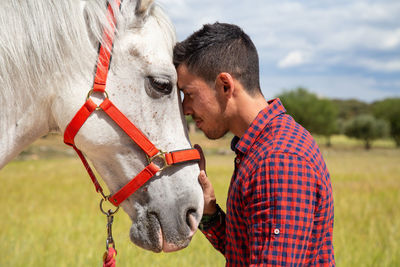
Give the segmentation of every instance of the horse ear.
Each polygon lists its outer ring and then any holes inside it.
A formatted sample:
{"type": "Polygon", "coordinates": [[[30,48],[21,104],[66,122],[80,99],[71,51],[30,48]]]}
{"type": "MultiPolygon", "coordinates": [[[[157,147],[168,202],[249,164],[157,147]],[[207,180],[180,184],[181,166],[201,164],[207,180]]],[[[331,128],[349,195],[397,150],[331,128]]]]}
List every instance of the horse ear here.
{"type": "Polygon", "coordinates": [[[153,3],[154,0],[138,0],[137,2],[136,9],[136,13],[137,15],[141,15],[146,14],[149,8],[153,3]]]}

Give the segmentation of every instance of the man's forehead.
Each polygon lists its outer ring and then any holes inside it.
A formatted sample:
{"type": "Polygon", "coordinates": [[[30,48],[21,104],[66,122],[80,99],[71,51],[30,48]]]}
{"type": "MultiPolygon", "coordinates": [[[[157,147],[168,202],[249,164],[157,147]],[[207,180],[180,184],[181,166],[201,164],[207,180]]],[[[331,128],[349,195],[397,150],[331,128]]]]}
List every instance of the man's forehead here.
{"type": "Polygon", "coordinates": [[[187,68],[186,64],[183,63],[179,65],[178,64],[177,71],[181,73],[185,73],[188,72],[188,68],[187,68]]]}
{"type": "Polygon", "coordinates": [[[186,88],[186,84],[185,86],[182,81],[181,82],[178,75],[178,77],[177,86],[178,90],[183,92],[186,88]]]}
{"type": "Polygon", "coordinates": [[[187,76],[191,73],[189,73],[187,68],[186,65],[182,64],[178,66],[177,71],[178,76],[177,85],[179,90],[182,91],[186,90],[186,86],[188,82],[189,80],[190,82],[190,77],[187,76]]]}
{"type": "Polygon", "coordinates": [[[189,70],[186,65],[183,64],[178,66],[177,71],[178,77],[177,82],[177,86],[180,91],[184,92],[188,91],[192,92],[197,90],[199,88],[203,88],[204,86],[208,86],[207,82],[201,77],[189,71],[189,70]]]}

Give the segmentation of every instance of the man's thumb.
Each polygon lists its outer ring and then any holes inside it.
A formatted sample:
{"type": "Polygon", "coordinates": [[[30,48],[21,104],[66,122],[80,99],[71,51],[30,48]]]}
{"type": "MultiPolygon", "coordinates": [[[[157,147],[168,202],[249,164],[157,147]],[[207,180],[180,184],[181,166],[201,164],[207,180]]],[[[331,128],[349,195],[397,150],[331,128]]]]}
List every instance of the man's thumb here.
{"type": "Polygon", "coordinates": [[[206,163],[203,150],[202,149],[200,145],[196,144],[195,143],[194,148],[197,149],[200,155],[200,159],[199,164],[200,170],[204,170],[205,172],[206,167],[206,163]]]}

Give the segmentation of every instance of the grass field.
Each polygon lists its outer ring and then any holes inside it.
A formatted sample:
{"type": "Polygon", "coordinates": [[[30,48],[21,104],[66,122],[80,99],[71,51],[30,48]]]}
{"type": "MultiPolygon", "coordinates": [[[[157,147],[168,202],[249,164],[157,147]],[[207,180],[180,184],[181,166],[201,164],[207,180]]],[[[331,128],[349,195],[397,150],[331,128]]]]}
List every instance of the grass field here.
{"type": "MultiPolygon", "coordinates": [[[[106,227],[106,218],[98,210],[99,198],[78,159],[63,145],[58,137],[51,137],[39,140],[12,162],[0,171],[0,201],[1,205],[0,236],[0,266],[100,266],[105,245],[106,227]]],[[[340,136],[333,138],[333,148],[321,147],[332,177],[335,205],[334,243],[337,266],[400,266],[400,149],[395,149],[392,143],[384,140],[375,143],[372,150],[365,151],[361,143],[340,136]]],[[[117,261],[118,266],[224,266],[224,257],[213,249],[206,239],[198,232],[187,249],[171,254],[154,254],[135,247],[129,240],[128,233],[130,222],[127,216],[122,211],[116,215],[113,230],[118,252],[117,261]]],[[[232,161],[233,155],[229,151],[229,137],[216,142],[207,140],[198,133],[192,136],[193,143],[202,143],[206,153],[208,174],[214,185],[218,201],[224,207],[229,182],[233,166],[232,161]]],[[[316,139],[323,144],[323,139],[316,139]]]]}

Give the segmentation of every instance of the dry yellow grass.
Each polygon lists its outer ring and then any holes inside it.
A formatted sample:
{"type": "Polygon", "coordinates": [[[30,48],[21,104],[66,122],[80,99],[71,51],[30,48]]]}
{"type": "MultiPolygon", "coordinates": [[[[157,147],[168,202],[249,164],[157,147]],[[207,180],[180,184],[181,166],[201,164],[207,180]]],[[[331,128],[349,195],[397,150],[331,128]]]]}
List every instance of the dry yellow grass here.
{"type": "MultiPolygon", "coordinates": [[[[77,158],[69,156],[69,149],[62,145],[60,138],[52,136],[38,141],[21,156],[0,171],[0,203],[2,204],[0,226],[0,250],[4,252],[0,258],[0,266],[99,266],[105,244],[105,219],[98,209],[99,198],[92,188],[91,182],[77,158]]],[[[334,239],[336,261],[338,266],[400,266],[400,187],[400,150],[392,148],[388,141],[381,141],[370,151],[365,151],[360,144],[342,137],[334,137],[333,148],[321,148],[332,176],[335,204],[335,216],[334,239]]],[[[118,266],[224,266],[224,257],[214,250],[201,233],[197,233],[188,248],[179,252],[170,254],[154,254],[138,248],[131,244],[128,237],[129,219],[122,211],[116,216],[113,230],[119,254],[117,258],[118,266]]],[[[233,155],[229,150],[230,137],[215,141],[206,140],[201,134],[196,133],[192,138],[192,142],[201,144],[206,152],[208,163],[208,173],[214,185],[219,202],[224,206],[229,182],[233,167],[232,159],[233,155]]]]}

